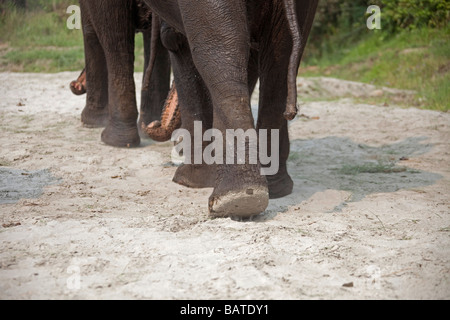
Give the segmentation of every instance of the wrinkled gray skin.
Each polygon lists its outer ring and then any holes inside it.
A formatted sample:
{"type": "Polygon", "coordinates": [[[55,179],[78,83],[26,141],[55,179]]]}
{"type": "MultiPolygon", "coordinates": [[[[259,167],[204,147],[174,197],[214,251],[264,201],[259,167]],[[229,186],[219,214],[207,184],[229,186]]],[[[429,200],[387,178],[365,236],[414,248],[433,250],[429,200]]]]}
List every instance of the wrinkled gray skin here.
{"type": "MultiPolygon", "coordinates": [[[[289,140],[286,120],[283,115],[287,101],[289,63],[293,42],[284,8],[284,0],[261,1],[257,0],[163,0],[145,0],[151,9],[178,32],[162,32],[162,42],[171,52],[171,59],[180,102],[183,127],[193,132],[193,120],[203,121],[203,129],[217,128],[226,136],[225,129],[254,129],[250,105],[250,95],[259,77],[261,86],[259,113],[256,129],[280,129],[280,171],[275,175],[267,178],[260,175],[260,164],[249,164],[237,165],[184,165],[177,170],[174,181],[193,187],[213,186],[214,190],[209,199],[209,209],[212,217],[234,216],[247,217],[263,212],[268,205],[269,193],[275,198],[291,193],[293,183],[286,170],[286,162],[289,152],[289,140]]],[[[103,45],[109,75],[108,84],[110,115],[108,124],[102,134],[102,139],[105,143],[117,146],[134,146],[139,144],[136,122],[137,114],[134,92],[133,72],[134,28],[126,21],[131,21],[132,1],[106,0],[91,1],[81,0],[82,10],[89,16],[94,32],[90,45],[103,45]]],[[[301,51],[303,51],[317,5],[317,0],[297,1],[297,16],[303,38],[301,51]]]]}
{"type": "MultiPolygon", "coordinates": [[[[153,50],[158,51],[155,61],[158,60],[158,62],[154,68],[153,77],[145,78],[150,59],[151,34],[151,30],[142,30],[144,42],[144,74],[142,82],[140,111],[139,114],[138,127],[141,138],[149,138],[148,133],[141,130],[160,116],[166,95],[167,97],[170,78],[170,63],[167,50],[162,46],[159,38],[153,50]],[[145,87],[148,82],[148,88],[145,87]]],[[[76,95],[81,95],[85,94],[87,90],[86,81],[86,69],[83,69],[79,77],[70,83],[70,90],[76,95]]],[[[83,119],[86,127],[95,127],[99,126],[104,127],[107,123],[107,119],[105,114],[105,119],[100,123],[93,123],[92,119],[83,119]]],[[[91,91],[89,100],[93,101],[92,96],[102,97],[102,92],[91,91]]],[[[172,123],[176,123],[182,119],[172,119],[172,123]]],[[[170,140],[171,129],[165,135],[169,134],[169,138],[163,141],[170,140]]],[[[102,108],[108,108],[103,105],[102,108]]],[[[92,108],[92,104],[89,106],[92,108]]]]}
{"type": "Polygon", "coordinates": [[[162,45],[160,40],[156,42],[157,55],[149,87],[141,92],[141,102],[138,125],[136,124],[137,112],[133,73],[134,67],[134,39],[136,31],[142,31],[144,39],[145,71],[147,68],[150,54],[151,30],[151,19],[150,14],[144,18],[149,21],[143,21],[142,9],[138,8],[135,0],[129,1],[110,0],[106,2],[80,0],[85,48],[86,78],[87,95],[86,104],[81,116],[82,123],[88,127],[106,127],[102,134],[102,140],[107,144],[120,147],[133,147],[139,145],[140,141],[138,130],[142,123],[148,124],[160,118],[162,107],[170,88],[170,62],[167,50],[162,45]],[[108,14],[98,14],[102,12],[108,14]]]}

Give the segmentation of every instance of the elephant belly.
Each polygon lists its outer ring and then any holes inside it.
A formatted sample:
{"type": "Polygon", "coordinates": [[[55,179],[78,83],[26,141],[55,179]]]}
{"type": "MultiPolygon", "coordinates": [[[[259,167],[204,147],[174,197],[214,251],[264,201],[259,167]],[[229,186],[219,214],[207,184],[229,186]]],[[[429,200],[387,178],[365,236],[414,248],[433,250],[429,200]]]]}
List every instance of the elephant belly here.
{"type": "Polygon", "coordinates": [[[163,20],[167,22],[170,26],[174,28],[181,33],[185,34],[184,27],[182,21],[181,13],[178,4],[178,0],[163,0],[165,1],[157,0],[144,0],[147,5],[163,20]]]}

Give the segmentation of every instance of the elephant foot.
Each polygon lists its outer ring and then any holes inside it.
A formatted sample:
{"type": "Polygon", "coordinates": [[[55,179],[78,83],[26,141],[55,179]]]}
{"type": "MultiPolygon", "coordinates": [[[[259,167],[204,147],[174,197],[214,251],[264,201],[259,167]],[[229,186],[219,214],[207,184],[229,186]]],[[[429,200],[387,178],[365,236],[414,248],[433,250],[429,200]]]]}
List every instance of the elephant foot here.
{"type": "Polygon", "coordinates": [[[220,182],[213,192],[209,199],[209,208],[210,216],[215,218],[232,217],[247,218],[262,213],[267,208],[269,200],[269,191],[265,177],[260,175],[259,170],[259,166],[253,166],[246,165],[238,169],[232,166],[225,170],[220,169],[219,175],[223,179],[218,179],[220,182]]]}
{"type": "Polygon", "coordinates": [[[292,193],[294,183],[288,173],[285,171],[280,173],[280,172],[275,175],[271,176],[266,176],[268,183],[269,191],[269,195],[270,199],[274,199],[281,198],[288,195],[292,193]]]}
{"type": "Polygon", "coordinates": [[[203,164],[202,165],[182,164],[176,171],[174,176],[173,181],[174,182],[181,185],[192,188],[213,188],[215,184],[216,178],[216,166],[203,164]]]}
{"type": "Polygon", "coordinates": [[[102,109],[96,108],[97,109],[92,108],[88,108],[87,105],[82,112],[81,117],[81,121],[85,127],[92,128],[97,128],[106,127],[108,123],[109,114],[108,109],[107,107],[101,108],[102,109]]]}
{"type": "Polygon", "coordinates": [[[101,135],[101,139],[105,144],[110,145],[115,147],[128,148],[136,147],[140,145],[140,139],[137,127],[137,125],[127,128],[121,128],[115,127],[109,123],[103,131],[101,135]]]}

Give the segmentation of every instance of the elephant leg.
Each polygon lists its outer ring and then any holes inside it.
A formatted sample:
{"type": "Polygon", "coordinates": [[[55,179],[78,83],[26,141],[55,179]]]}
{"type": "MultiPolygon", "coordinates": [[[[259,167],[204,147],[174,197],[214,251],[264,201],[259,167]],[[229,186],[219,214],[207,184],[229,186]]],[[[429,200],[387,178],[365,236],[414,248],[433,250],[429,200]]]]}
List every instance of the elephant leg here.
{"type": "Polygon", "coordinates": [[[179,6],[183,19],[185,31],[190,45],[194,63],[208,88],[211,95],[214,108],[214,114],[213,127],[221,132],[223,139],[223,163],[218,165],[217,176],[215,187],[209,199],[209,207],[210,215],[214,217],[224,217],[228,216],[249,217],[263,212],[267,207],[269,198],[266,178],[260,174],[260,165],[258,161],[251,163],[249,155],[250,147],[249,140],[244,139],[244,148],[246,155],[240,165],[235,158],[231,161],[225,156],[235,157],[237,150],[234,138],[227,139],[227,131],[236,133],[237,128],[249,133],[255,129],[251,112],[248,78],[248,67],[250,52],[250,39],[248,29],[246,11],[246,2],[242,0],[220,1],[222,2],[203,0],[193,1],[179,0],[179,6]],[[231,154],[225,150],[231,148],[231,154]]]}
{"type": "MultiPolygon", "coordinates": [[[[291,193],[293,188],[293,182],[287,171],[287,165],[286,165],[290,150],[288,130],[288,122],[284,116],[288,92],[288,74],[290,54],[292,48],[292,44],[287,27],[287,22],[280,24],[274,24],[277,28],[272,28],[270,33],[264,35],[261,41],[259,65],[260,77],[260,89],[259,108],[257,124],[258,132],[262,129],[267,129],[267,151],[272,152],[278,148],[279,154],[278,170],[275,174],[266,176],[269,188],[269,194],[271,199],[283,197],[291,193]],[[272,130],[279,130],[279,140],[274,142],[279,146],[272,145],[272,130]]],[[[274,21],[285,21],[283,11],[276,7],[272,11],[274,21]]]]}
{"type": "MultiPolygon", "coordinates": [[[[271,153],[278,148],[279,154],[279,165],[278,170],[275,174],[266,176],[268,183],[269,191],[269,195],[271,199],[283,197],[291,193],[293,188],[293,182],[287,171],[287,165],[286,165],[290,150],[290,146],[288,132],[288,123],[283,114],[286,105],[287,89],[287,73],[276,69],[276,72],[263,73],[260,78],[260,99],[257,125],[258,133],[262,129],[267,129],[267,151],[271,153]],[[272,130],[279,130],[279,140],[274,142],[279,144],[277,146],[272,145],[272,130]]],[[[264,166],[270,166],[271,164],[264,166]]]]}
{"type": "Polygon", "coordinates": [[[109,114],[108,123],[101,136],[103,142],[109,145],[120,147],[134,147],[140,145],[140,138],[138,133],[137,124],[138,111],[137,111],[134,79],[133,75],[134,71],[134,40],[135,36],[134,13],[134,0],[119,0],[97,1],[80,0],[80,4],[89,9],[92,24],[105,55],[108,75],[108,86],[109,114]]]}
{"type": "Polygon", "coordinates": [[[202,155],[206,144],[202,143],[201,148],[195,149],[194,132],[194,125],[196,121],[202,123],[202,131],[200,132],[203,138],[204,132],[212,127],[213,115],[213,111],[211,99],[208,91],[193,62],[189,46],[185,37],[180,34],[174,34],[175,31],[164,29],[163,36],[163,42],[167,47],[171,49],[170,53],[177,90],[179,96],[181,119],[182,124],[180,128],[189,130],[191,139],[190,143],[191,147],[190,154],[191,163],[185,163],[178,168],[174,176],[173,181],[181,185],[193,188],[202,188],[213,187],[216,179],[216,166],[205,164],[202,156],[201,161],[194,163],[195,153],[200,151],[202,155]]]}
{"type": "MultiPolygon", "coordinates": [[[[145,132],[141,132],[141,128],[156,120],[159,120],[161,116],[163,106],[170,89],[170,64],[169,55],[167,49],[163,47],[162,42],[158,40],[156,48],[157,54],[148,89],[141,91],[141,100],[138,126],[141,138],[148,137],[145,132]]],[[[151,28],[144,31],[143,30],[145,63],[144,68],[144,76],[148,66],[150,54],[151,28]]]]}
{"type": "Polygon", "coordinates": [[[109,113],[108,108],[108,75],[105,54],[92,24],[90,13],[87,7],[81,1],[81,11],[83,23],[84,48],[85,52],[86,96],[86,104],[81,115],[81,120],[84,126],[89,127],[103,127],[107,126],[109,113]]]}

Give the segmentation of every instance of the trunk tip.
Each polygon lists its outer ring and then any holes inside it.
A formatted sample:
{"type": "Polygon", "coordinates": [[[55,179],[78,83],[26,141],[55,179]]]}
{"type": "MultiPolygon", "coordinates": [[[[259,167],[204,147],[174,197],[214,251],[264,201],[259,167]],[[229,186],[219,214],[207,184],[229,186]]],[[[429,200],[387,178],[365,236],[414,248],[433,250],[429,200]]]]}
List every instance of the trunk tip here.
{"type": "Polygon", "coordinates": [[[285,112],[283,114],[285,119],[289,121],[293,120],[296,116],[298,111],[298,108],[294,105],[288,105],[285,112]]]}

